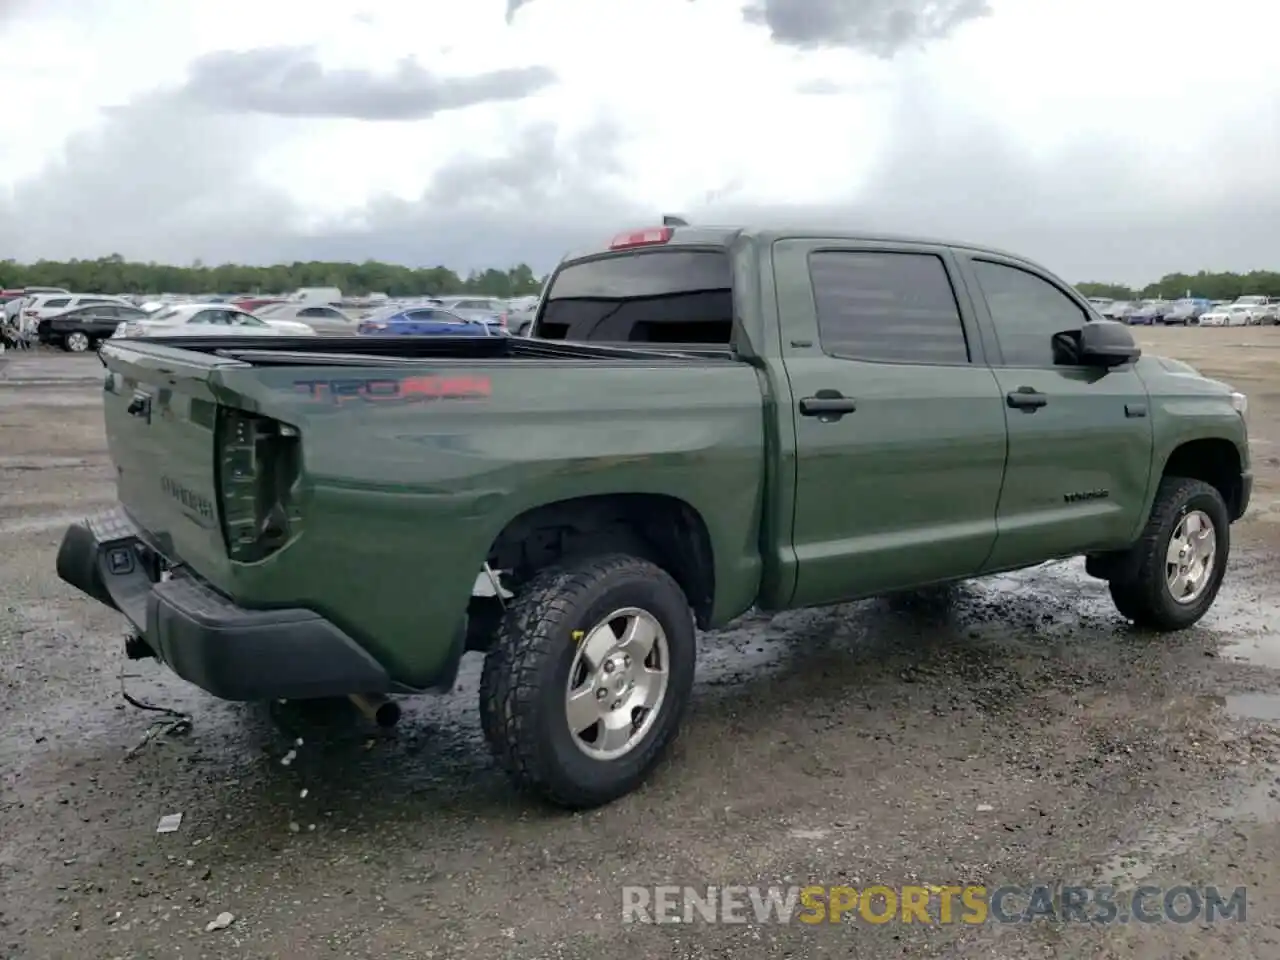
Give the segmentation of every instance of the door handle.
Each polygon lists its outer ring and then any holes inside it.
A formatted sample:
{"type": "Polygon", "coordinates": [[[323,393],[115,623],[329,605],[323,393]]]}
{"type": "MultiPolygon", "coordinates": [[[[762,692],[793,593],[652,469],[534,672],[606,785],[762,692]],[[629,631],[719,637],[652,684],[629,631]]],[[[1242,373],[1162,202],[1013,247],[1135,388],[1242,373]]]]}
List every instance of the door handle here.
{"type": "Polygon", "coordinates": [[[130,415],[146,419],[149,423],[150,419],[151,405],[151,398],[144,394],[135,394],[131,399],[125,411],[130,415]]]}
{"type": "Polygon", "coordinates": [[[856,411],[856,401],[852,398],[845,397],[836,390],[821,390],[814,396],[802,398],[799,402],[799,410],[802,416],[816,417],[825,422],[837,420],[845,415],[856,411]]]}
{"type": "Polygon", "coordinates": [[[1047,396],[1031,387],[1023,386],[1014,391],[1007,394],[1007,403],[1009,407],[1022,410],[1031,414],[1047,404],[1047,396]]]}
{"type": "Polygon", "coordinates": [[[1147,416],[1147,409],[1146,404],[1138,403],[1125,404],[1125,413],[1127,418],[1142,418],[1147,416]]]}

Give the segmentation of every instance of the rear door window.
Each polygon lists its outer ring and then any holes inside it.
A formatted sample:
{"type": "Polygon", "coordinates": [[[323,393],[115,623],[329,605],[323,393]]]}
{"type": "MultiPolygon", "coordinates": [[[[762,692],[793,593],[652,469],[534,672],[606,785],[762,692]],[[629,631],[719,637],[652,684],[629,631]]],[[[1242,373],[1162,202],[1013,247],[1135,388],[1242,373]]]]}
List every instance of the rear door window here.
{"type": "Polygon", "coordinates": [[[46,300],[37,306],[42,309],[55,309],[67,307],[71,302],[70,298],[62,297],[64,298],[55,298],[46,300]]]}
{"type": "Polygon", "coordinates": [[[626,343],[725,345],[731,342],[733,327],[732,269],[725,250],[667,249],[606,256],[565,265],[553,277],[533,336],[549,339],[626,343]]]}
{"type": "Polygon", "coordinates": [[[963,364],[969,362],[969,353],[960,312],[946,266],[938,255],[901,252],[861,251],[819,251],[808,258],[822,348],[830,355],[846,359],[919,364],[963,364]]]}

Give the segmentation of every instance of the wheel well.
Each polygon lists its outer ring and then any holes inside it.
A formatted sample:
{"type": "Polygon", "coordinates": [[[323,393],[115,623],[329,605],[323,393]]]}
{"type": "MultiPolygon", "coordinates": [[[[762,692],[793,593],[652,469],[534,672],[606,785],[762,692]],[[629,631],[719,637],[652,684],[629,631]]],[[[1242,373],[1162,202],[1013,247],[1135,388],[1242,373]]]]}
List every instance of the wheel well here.
{"type": "Polygon", "coordinates": [[[1201,480],[1216,488],[1222,496],[1233,520],[1239,518],[1242,495],[1242,467],[1239,452],[1233,443],[1224,439],[1202,439],[1185,443],[1175,449],[1166,462],[1162,476],[1175,476],[1201,480]]]}
{"type": "Polygon", "coordinates": [[[618,551],[640,555],[666,570],[685,591],[699,626],[706,628],[714,603],[714,558],[709,534],[701,515],[686,502],[670,496],[650,494],[613,494],[578,498],[540,506],[516,517],[500,533],[489,550],[486,561],[496,570],[510,571],[510,589],[515,589],[538,571],[569,556],[618,551]]]}

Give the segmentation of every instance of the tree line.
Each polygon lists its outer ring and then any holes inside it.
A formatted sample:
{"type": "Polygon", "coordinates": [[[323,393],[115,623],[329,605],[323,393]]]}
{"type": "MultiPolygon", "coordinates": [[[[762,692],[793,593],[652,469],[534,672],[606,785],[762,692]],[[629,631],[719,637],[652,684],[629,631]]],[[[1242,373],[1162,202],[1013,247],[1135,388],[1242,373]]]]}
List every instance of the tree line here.
{"type": "Polygon", "coordinates": [[[302,287],[338,287],[345,296],[361,296],[376,292],[393,297],[426,296],[473,293],[505,298],[539,293],[543,280],[525,263],[504,270],[493,268],[461,275],[446,267],[415,268],[375,261],[360,263],[310,261],[260,266],[229,264],[209,266],[199,262],[186,266],[128,261],[118,254],[93,260],[48,261],[20,264],[10,260],[0,261],[0,290],[40,285],[58,287],[79,293],[125,294],[284,294],[302,287]]]}
{"type": "Polygon", "coordinates": [[[1087,297],[1105,297],[1122,300],[1143,299],[1178,299],[1188,295],[1213,300],[1232,300],[1244,295],[1257,295],[1280,297],[1280,271],[1254,271],[1243,273],[1201,271],[1195,274],[1175,273],[1166,275],[1159,280],[1139,289],[1120,284],[1088,282],[1078,284],[1077,289],[1087,297]]]}
{"type": "MultiPolygon", "coordinates": [[[[186,266],[128,261],[117,254],[93,260],[42,261],[23,265],[10,260],[0,261],[0,289],[50,285],[84,293],[138,294],[185,294],[286,293],[301,287],[338,287],[349,297],[378,292],[397,297],[479,293],[497,297],[514,297],[539,293],[545,278],[537,276],[527,264],[471,272],[464,277],[446,267],[415,268],[369,260],[362,263],[309,261],[263,266],[228,264],[209,266],[199,262],[186,266]]],[[[1158,298],[1176,299],[1188,295],[1217,300],[1232,300],[1242,295],[1280,296],[1280,271],[1255,271],[1243,273],[1201,271],[1194,274],[1172,273],[1142,288],[1103,282],[1082,282],[1076,286],[1085,296],[1121,299],[1158,298]]]]}

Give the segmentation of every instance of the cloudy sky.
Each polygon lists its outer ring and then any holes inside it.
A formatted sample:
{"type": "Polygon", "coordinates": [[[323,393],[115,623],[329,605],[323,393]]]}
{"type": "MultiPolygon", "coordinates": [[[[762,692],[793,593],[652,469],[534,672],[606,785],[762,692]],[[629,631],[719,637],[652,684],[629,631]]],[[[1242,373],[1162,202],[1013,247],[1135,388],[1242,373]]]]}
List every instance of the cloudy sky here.
{"type": "Polygon", "coordinates": [[[1274,54],[1280,7],[1255,0],[535,0],[0,0],[3,124],[0,128],[0,257],[57,259],[105,255],[181,263],[373,258],[462,269],[527,261],[541,271],[571,248],[675,212],[706,222],[829,223],[990,243],[1036,257],[1068,278],[1143,282],[1175,270],[1276,268],[1280,261],[1280,65],[1274,54]]]}

